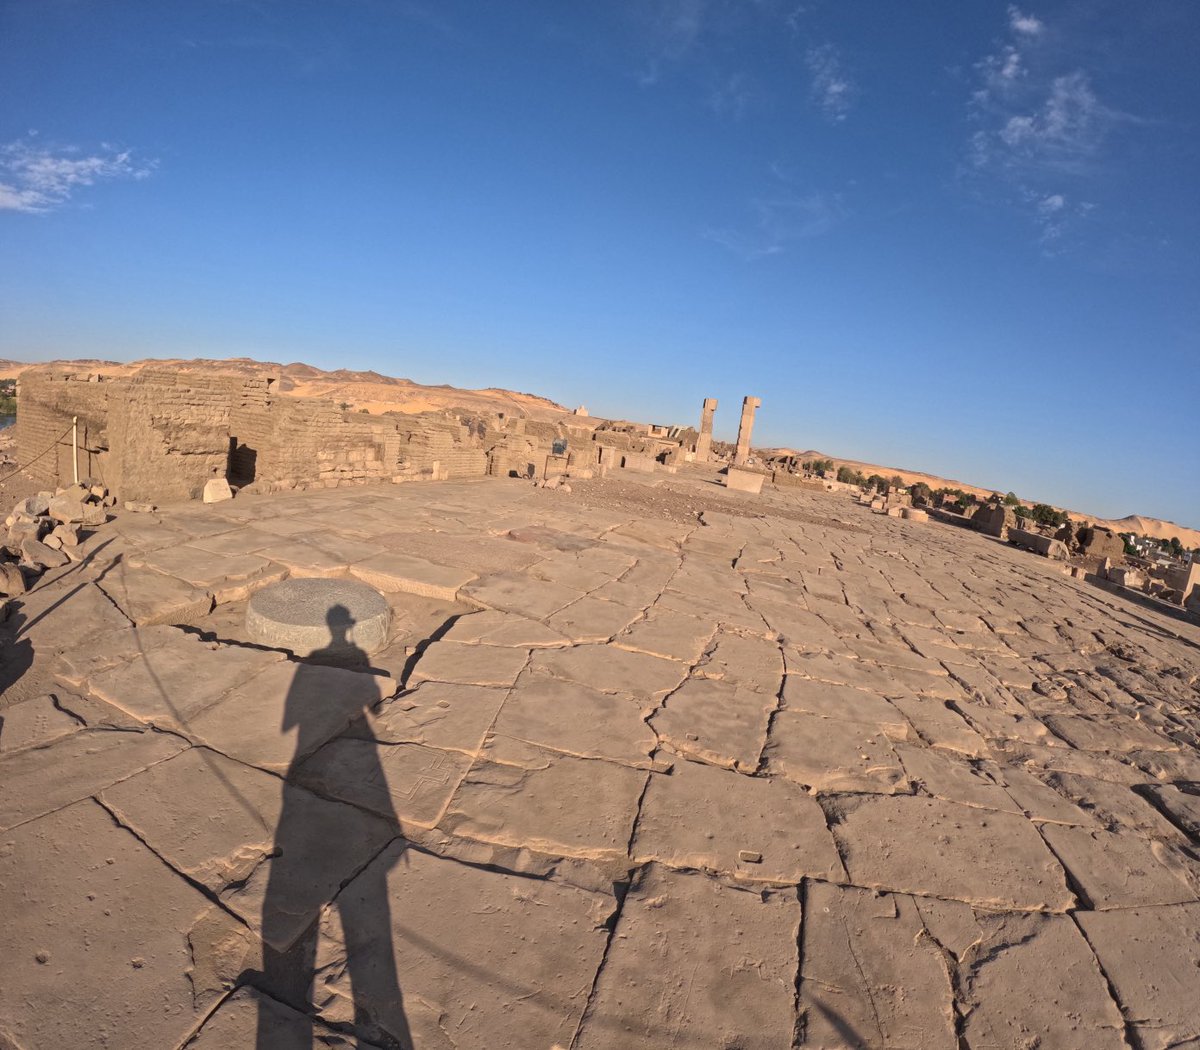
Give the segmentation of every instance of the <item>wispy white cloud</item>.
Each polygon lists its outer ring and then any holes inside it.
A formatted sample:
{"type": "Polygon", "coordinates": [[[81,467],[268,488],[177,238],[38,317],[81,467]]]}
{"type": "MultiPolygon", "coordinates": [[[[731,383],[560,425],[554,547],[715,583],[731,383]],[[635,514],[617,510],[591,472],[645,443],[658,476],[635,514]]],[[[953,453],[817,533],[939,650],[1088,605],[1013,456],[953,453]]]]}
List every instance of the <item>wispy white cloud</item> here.
{"type": "Polygon", "coordinates": [[[753,218],[742,227],[709,228],[702,235],[748,261],[782,254],[798,242],[826,234],[845,218],[847,211],[841,194],[812,193],[783,193],[751,200],[750,208],[753,218]]]}
{"type": "Polygon", "coordinates": [[[710,107],[717,116],[734,120],[740,119],[744,114],[753,97],[753,92],[747,75],[739,71],[728,76],[712,91],[709,101],[710,107]]]}
{"type": "Polygon", "coordinates": [[[834,122],[843,122],[852,107],[857,94],[857,87],[851,78],[845,73],[839,52],[831,43],[808,49],[805,59],[811,78],[811,96],[828,119],[834,122]]]}
{"type": "Polygon", "coordinates": [[[122,178],[142,179],[149,175],[155,164],[136,160],[132,152],[103,144],[95,152],[85,153],[77,147],[54,147],[41,145],[31,136],[0,146],[0,210],[34,213],[48,212],[68,203],[77,191],[101,181],[122,178]]]}
{"type": "Polygon", "coordinates": [[[1012,6],[1008,10],[1007,39],[975,65],[978,81],[969,100],[969,116],[975,127],[968,140],[968,171],[975,190],[988,199],[1023,211],[1038,231],[1043,248],[1061,243],[1094,207],[1080,198],[1086,187],[1102,177],[1111,136],[1120,124],[1137,122],[1102,102],[1088,73],[1075,65],[1069,45],[1050,35],[1041,20],[1012,6]]]}
{"type": "Polygon", "coordinates": [[[1010,29],[1015,33],[1026,36],[1038,36],[1044,31],[1044,24],[1035,16],[1023,13],[1013,5],[1008,8],[1010,29]]]}

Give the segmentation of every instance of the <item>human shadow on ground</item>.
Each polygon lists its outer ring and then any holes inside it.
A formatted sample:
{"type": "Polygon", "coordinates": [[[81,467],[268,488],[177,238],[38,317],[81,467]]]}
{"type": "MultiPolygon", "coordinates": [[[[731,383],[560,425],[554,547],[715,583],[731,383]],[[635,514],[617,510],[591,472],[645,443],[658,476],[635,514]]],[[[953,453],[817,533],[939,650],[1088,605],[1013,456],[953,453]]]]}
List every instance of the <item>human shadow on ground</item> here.
{"type": "MultiPolygon", "coordinates": [[[[323,721],[313,718],[314,664],[331,664],[361,670],[369,663],[367,655],[348,637],[355,621],[344,606],[334,605],[327,614],[331,642],[298,666],[285,704],[282,731],[297,729],[296,748],[284,780],[281,811],[275,834],[274,849],[263,906],[263,979],[268,989],[288,989],[306,996],[314,975],[317,939],[311,931],[285,952],[270,945],[287,942],[295,909],[292,888],[304,882],[303,858],[313,833],[305,824],[310,793],[300,785],[298,772],[305,758],[326,742],[323,721]]],[[[412,1050],[412,1041],[393,953],[386,865],[371,864],[354,880],[355,891],[337,897],[354,1006],[356,1028],[370,1032],[372,1040],[390,1050],[412,1050]]],[[[272,1013],[260,1009],[256,1050],[312,1050],[312,1024],[290,1027],[285,1033],[272,1023],[272,1013]]],[[[371,749],[364,775],[370,782],[387,784],[377,749],[371,749]]],[[[371,704],[368,699],[347,734],[370,739],[370,734],[362,731],[371,704]]],[[[324,844],[329,852],[347,851],[354,845],[331,837],[324,844]]],[[[399,827],[395,812],[383,814],[399,827]]]]}

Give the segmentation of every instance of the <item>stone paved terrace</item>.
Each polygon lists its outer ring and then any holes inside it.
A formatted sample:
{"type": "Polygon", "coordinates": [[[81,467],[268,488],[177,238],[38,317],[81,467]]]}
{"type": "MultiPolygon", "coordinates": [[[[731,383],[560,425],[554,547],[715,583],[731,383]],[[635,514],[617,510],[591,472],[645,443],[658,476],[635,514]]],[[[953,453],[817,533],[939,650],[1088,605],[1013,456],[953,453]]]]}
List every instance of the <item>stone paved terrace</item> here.
{"type": "Polygon", "coordinates": [[[0,783],[0,1047],[416,1047],[422,1050],[593,1048],[1155,1048],[1200,1046],[1200,691],[1200,629],[1068,577],[1043,560],[951,527],[889,519],[826,493],[729,495],[698,473],[579,484],[571,495],[500,480],[287,494],[120,517],[87,540],[87,560],[45,576],[5,625],[0,783]],[[392,643],[363,667],[327,666],[248,644],[242,625],[248,593],[286,575],[356,576],[384,592],[395,609],[392,643]]]}

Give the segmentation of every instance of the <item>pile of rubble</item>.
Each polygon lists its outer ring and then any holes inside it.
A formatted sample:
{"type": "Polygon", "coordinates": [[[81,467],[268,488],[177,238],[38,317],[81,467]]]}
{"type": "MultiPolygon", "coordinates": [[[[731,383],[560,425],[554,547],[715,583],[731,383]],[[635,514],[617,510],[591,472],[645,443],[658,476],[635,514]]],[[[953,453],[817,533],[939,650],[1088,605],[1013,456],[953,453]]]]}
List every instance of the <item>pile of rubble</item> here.
{"type": "Polygon", "coordinates": [[[3,550],[0,554],[0,593],[9,597],[25,593],[31,582],[48,569],[60,567],[83,558],[78,549],[86,535],[80,531],[105,524],[109,519],[109,510],[117,501],[100,482],[86,479],[81,482],[53,492],[45,491],[19,501],[4,520],[3,550]]]}

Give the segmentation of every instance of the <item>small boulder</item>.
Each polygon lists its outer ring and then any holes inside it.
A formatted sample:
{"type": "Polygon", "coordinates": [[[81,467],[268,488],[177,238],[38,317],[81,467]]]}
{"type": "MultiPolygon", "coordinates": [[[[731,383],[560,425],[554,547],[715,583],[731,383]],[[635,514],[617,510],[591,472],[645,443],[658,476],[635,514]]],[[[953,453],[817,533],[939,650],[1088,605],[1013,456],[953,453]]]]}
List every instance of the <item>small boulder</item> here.
{"type": "Polygon", "coordinates": [[[62,523],[82,522],[84,518],[84,503],[82,497],[74,493],[64,492],[52,498],[49,502],[48,510],[49,516],[62,523]]]}
{"type": "Polygon", "coordinates": [[[59,550],[63,547],[74,547],[78,545],[80,541],[79,531],[76,526],[68,524],[59,524],[54,528],[49,537],[45,537],[47,542],[51,537],[56,538],[59,542],[59,550]]]}
{"type": "Polygon", "coordinates": [[[27,587],[24,576],[19,567],[13,562],[0,562],[0,590],[11,597],[25,594],[27,587]]]}
{"type": "Polygon", "coordinates": [[[233,492],[227,480],[223,478],[214,478],[206,481],[203,492],[203,503],[210,504],[225,501],[233,498],[233,492]]]}
{"type": "Polygon", "coordinates": [[[102,525],[106,523],[108,519],[108,515],[103,506],[96,504],[88,503],[82,505],[82,513],[81,524],[92,527],[102,525]]]}
{"type": "Polygon", "coordinates": [[[44,568],[53,568],[68,564],[69,559],[61,551],[53,549],[35,539],[25,539],[21,545],[21,551],[22,559],[30,564],[44,568]]]}
{"type": "Polygon", "coordinates": [[[48,512],[49,504],[53,493],[43,491],[27,498],[17,505],[15,509],[31,517],[45,516],[48,512]]]}

